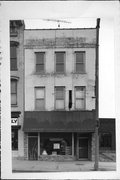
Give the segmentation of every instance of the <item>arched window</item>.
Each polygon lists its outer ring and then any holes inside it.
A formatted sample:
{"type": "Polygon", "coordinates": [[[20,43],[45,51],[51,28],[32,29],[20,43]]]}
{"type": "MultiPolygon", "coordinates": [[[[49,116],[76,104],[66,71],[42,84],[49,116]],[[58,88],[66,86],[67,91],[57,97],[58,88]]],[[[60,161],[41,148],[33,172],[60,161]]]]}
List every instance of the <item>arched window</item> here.
{"type": "Polygon", "coordinates": [[[17,71],[17,50],[18,42],[12,41],[10,43],[10,67],[11,71],[17,71]]]}
{"type": "Polygon", "coordinates": [[[11,105],[17,105],[17,79],[11,79],[11,105]]]}

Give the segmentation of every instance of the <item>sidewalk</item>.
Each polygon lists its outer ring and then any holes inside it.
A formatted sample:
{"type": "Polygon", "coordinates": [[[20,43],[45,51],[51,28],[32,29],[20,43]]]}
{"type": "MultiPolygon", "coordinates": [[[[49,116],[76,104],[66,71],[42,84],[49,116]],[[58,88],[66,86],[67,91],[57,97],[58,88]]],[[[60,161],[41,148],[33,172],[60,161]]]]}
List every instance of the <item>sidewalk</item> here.
{"type": "MultiPolygon", "coordinates": [[[[59,162],[41,161],[37,161],[19,160],[14,158],[12,162],[12,166],[13,172],[65,172],[74,171],[72,172],[79,171],[94,171],[94,162],[88,161],[79,161],[63,162],[59,162]]],[[[116,163],[114,162],[99,162],[99,171],[115,171],[116,169],[116,163]]]]}

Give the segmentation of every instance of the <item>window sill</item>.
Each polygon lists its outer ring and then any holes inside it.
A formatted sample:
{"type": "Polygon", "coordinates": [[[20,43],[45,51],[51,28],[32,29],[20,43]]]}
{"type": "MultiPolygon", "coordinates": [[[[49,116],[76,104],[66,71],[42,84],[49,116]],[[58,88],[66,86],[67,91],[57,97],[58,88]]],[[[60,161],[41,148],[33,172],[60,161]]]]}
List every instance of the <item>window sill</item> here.
{"type": "Polygon", "coordinates": [[[15,70],[9,70],[12,71],[18,71],[18,69],[13,69],[15,70]]]}
{"type": "Polygon", "coordinates": [[[11,105],[11,107],[18,107],[18,105],[11,105]]]}
{"type": "Polygon", "coordinates": [[[72,73],[76,75],[81,74],[88,74],[85,72],[74,72],[72,73]]]}
{"type": "Polygon", "coordinates": [[[46,72],[36,72],[33,74],[38,75],[46,75],[46,72]]]}

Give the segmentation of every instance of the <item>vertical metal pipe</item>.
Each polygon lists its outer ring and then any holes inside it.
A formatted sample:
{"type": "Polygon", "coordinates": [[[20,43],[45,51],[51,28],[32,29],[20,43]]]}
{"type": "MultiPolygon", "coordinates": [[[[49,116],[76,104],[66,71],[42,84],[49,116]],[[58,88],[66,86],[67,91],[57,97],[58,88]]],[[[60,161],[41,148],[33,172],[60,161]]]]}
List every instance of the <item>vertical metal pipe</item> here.
{"type": "Polygon", "coordinates": [[[72,157],[74,157],[74,133],[72,133],[72,157]]]}
{"type": "Polygon", "coordinates": [[[40,151],[40,133],[38,133],[38,159],[39,161],[40,151]]]}
{"type": "Polygon", "coordinates": [[[99,124],[99,34],[100,22],[100,18],[97,19],[96,34],[96,57],[95,72],[95,98],[96,96],[95,105],[95,118],[96,122],[95,125],[95,160],[94,169],[97,171],[99,167],[99,136],[98,132],[99,124]]]}

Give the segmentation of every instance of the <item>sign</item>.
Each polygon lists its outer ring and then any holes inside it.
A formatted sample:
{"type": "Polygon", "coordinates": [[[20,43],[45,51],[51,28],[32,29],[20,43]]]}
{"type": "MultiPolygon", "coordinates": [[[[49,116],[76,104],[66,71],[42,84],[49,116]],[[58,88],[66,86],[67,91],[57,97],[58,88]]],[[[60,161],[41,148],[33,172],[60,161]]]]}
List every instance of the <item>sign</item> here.
{"type": "Polygon", "coordinates": [[[11,125],[14,126],[18,125],[18,118],[11,118],[11,125]]]}
{"type": "Polygon", "coordinates": [[[54,145],[54,149],[60,149],[60,144],[59,143],[55,143],[54,145]]]}

